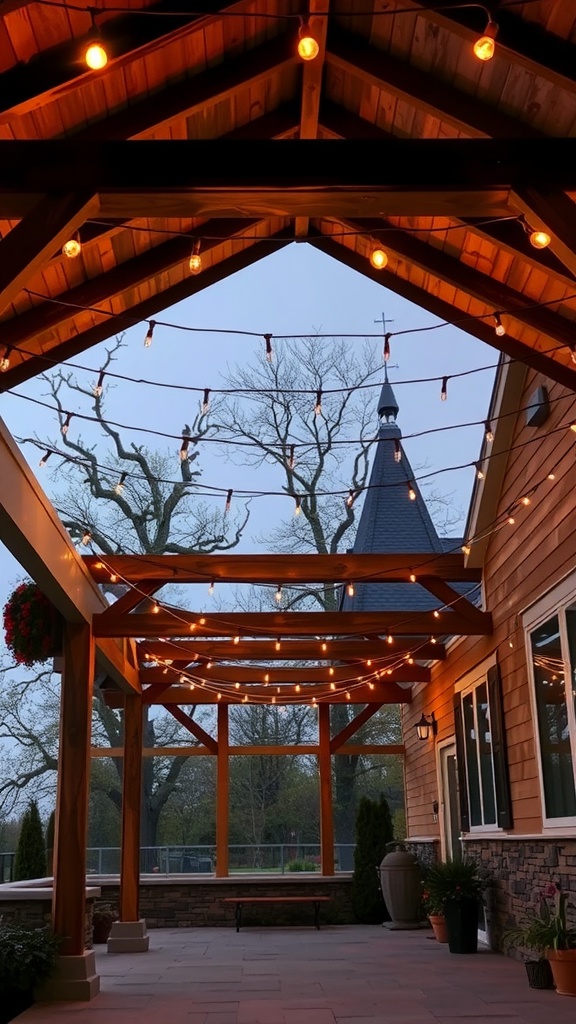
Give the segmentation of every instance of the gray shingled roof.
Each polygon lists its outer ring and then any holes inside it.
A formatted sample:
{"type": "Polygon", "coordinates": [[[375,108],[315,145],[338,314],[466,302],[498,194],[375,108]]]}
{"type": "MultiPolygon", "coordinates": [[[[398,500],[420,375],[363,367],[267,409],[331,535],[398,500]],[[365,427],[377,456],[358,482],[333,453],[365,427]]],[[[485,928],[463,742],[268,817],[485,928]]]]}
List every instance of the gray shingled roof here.
{"type": "MultiPolygon", "coordinates": [[[[399,409],[391,385],[385,380],[378,405],[380,421],[378,440],[368,487],[353,548],[354,553],[386,552],[395,553],[442,553],[452,549],[460,550],[461,538],[439,538],[423,498],[414,479],[414,474],[401,442],[402,434],[395,420],[399,409]],[[409,500],[409,486],[416,491],[416,500],[409,500]],[[396,461],[395,454],[399,446],[401,453],[401,461],[396,461]]],[[[427,611],[439,607],[438,599],[416,584],[392,584],[356,585],[353,598],[345,594],[342,601],[342,610],[367,611],[427,611]]]]}

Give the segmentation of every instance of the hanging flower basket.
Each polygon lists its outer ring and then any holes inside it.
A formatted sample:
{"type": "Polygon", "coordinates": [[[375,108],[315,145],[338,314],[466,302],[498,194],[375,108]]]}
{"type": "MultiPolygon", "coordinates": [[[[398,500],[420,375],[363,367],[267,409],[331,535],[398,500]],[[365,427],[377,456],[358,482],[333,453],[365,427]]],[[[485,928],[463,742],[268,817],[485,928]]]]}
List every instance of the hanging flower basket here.
{"type": "Polygon", "coordinates": [[[62,618],[36,584],[31,581],[20,584],[13,592],[4,606],[3,617],[6,644],[17,663],[30,667],[39,662],[44,662],[61,653],[62,643],[62,618]]]}

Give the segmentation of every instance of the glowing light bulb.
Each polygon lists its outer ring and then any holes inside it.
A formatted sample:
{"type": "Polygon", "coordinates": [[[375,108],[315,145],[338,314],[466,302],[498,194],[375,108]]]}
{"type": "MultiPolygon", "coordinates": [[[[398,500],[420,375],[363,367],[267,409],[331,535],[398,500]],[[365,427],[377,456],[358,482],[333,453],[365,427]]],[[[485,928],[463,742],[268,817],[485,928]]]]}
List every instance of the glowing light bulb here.
{"type": "Polygon", "coordinates": [[[347,593],[349,597],[353,597],[355,593],[355,590],[354,585],[351,581],[347,586],[347,593]]]}
{"type": "Polygon", "coordinates": [[[101,70],[108,64],[108,55],[101,41],[95,40],[87,48],[85,52],[84,59],[87,66],[92,70],[101,70]]]}
{"type": "Polygon", "coordinates": [[[470,554],[471,549],[469,545],[465,544],[463,544],[461,549],[463,553],[467,556],[470,554]]]}
{"type": "Polygon", "coordinates": [[[276,603],[280,604],[282,600],[282,586],[279,584],[275,593],[275,599],[276,603]]]}
{"type": "Polygon", "coordinates": [[[388,262],[388,257],[384,250],[377,248],[370,253],[370,263],[374,269],[380,270],[385,268],[388,262]]]}
{"type": "Polygon", "coordinates": [[[78,233],[77,234],[63,243],[62,250],[62,254],[68,258],[73,259],[79,256],[82,248],[78,233]]]}
{"type": "Polygon", "coordinates": [[[202,259],[200,253],[200,240],[197,239],[194,243],[191,255],[189,261],[189,269],[192,274],[197,274],[201,272],[202,268],[202,259]]]}
{"type": "Polygon", "coordinates": [[[506,332],[505,328],[502,322],[500,317],[498,313],[494,314],[495,328],[495,332],[497,336],[505,336],[506,332]]]}
{"type": "Polygon", "coordinates": [[[416,500],[416,492],[413,485],[411,483],[408,488],[408,494],[409,498],[412,502],[416,500]]]}
{"type": "Polygon", "coordinates": [[[473,51],[476,57],[480,60],[485,62],[493,58],[495,50],[495,40],[498,30],[497,22],[489,21],[487,25],[483,36],[478,39],[474,44],[473,51]]]}
{"type": "Polygon", "coordinates": [[[208,587],[208,591],[209,595],[212,595],[214,593],[214,589],[215,585],[213,581],[211,581],[208,587]]]}
{"type": "Polygon", "coordinates": [[[410,573],[409,580],[410,578],[410,582],[415,583],[416,581],[416,576],[414,573],[410,573]]]}
{"type": "Polygon", "coordinates": [[[549,246],[551,242],[551,237],[547,232],[539,230],[530,231],[529,238],[530,242],[533,247],[539,249],[543,249],[549,246]]]}
{"type": "Polygon", "coordinates": [[[311,33],[307,22],[303,21],[299,30],[299,37],[297,49],[298,54],[302,60],[309,61],[313,60],[318,56],[320,47],[318,42],[311,33]]]}
{"type": "Polygon", "coordinates": [[[86,530],[83,534],[81,539],[81,543],[85,546],[89,544],[90,540],[92,539],[92,535],[90,531],[86,530]]]}

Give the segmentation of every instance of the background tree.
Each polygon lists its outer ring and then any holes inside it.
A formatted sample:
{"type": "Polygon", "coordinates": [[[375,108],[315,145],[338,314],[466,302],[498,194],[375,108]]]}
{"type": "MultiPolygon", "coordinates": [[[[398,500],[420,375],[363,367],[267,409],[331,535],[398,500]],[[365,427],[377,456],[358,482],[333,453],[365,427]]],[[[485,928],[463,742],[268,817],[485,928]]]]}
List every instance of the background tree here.
{"type": "Polygon", "coordinates": [[[386,844],[393,839],[392,821],[389,807],[383,793],[377,801],[363,796],[359,802],[356,823],[356,843],[354,853],[354,867],[352,891],[352,904],[355,915],[360,923],[381,923],[385,918],[386,911],[377,871],[386,851],[386,844]]]}
{"type": "Polygon", "coordinates": [[[15,858],[14,873],[15,880],[42,878],[46,876],[46,850],[42,825],[36,800],[31,800],[24,815],[15,858]]]}

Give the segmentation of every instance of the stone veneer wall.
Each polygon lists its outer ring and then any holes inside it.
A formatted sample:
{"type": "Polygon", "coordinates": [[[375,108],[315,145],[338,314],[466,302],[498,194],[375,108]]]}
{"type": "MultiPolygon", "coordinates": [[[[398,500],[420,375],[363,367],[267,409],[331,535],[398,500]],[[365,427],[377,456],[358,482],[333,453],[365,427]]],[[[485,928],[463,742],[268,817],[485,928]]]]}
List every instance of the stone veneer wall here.
{"type": "MultiPolygon", "coordinates": [[[[2,900],[0,893],[0,921],[6,924],[16,924],[34,928],[52,926],[52,907],[51,898],[46,900],[28,900],[24,897],[20,900],[2,900]]],[[[93,899],[86,899],[85,929],[85,949],[92,949],[92,923],[93,899]]]]}
{"type": "MultiPolygon", "coordinates": [[[[492,881],[487,889],[485,897],[488,935],[490,946],[495,949],[502,949],[502,936],[504,931],[522,923],[526,915],[535,910],[545,887],[549,882],[558,883],[562,889],[573,894],[572,903],[576,903],[576,838],[540,839],[511,838],[505,840],[485,839],[475,839],[464,843],[466,855],[477,861],[483,870],[487,871],[492,881]]],[[[568,910],[568,919],[576,928],[576,910],[568,910]]],[[[512,947],[509,952],[518,957],[520,953],[512,947]]]]}
{"type": "MultiPolygon", "coordinates": [[[[235,908],[221,903],[224,897],[281,895],[292,896],[332,896],[332,903],[320,906],[320,923],[345,924],[354,922],[351,900],[352,879],[349,875],[341,877],[296,879],[280,877],[254,878],[236,877],[232,879],[188,880],[181,878],[172,880],[143,878],[140,884],[140,914],[149,929],[166,928],[214,926],[233,926],[235,922],[235,908]]],[[[259,907],[245,906],[242,915],[243,924],[313,924],[313,906],[279,905],[259,907]]],[[[101,887],[102,899],[117,906],[119,898],[119,883],[99,878],[96,883],[101,887]]]]}

